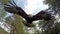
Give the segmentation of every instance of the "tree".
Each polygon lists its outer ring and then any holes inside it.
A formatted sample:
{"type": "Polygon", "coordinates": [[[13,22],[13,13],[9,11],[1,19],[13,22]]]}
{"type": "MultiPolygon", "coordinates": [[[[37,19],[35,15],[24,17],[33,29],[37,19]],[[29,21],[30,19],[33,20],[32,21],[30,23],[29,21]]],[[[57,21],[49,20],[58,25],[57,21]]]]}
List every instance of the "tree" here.
{"type": "Polygon", "coordinates": [[[56,15],[58,13],[60,16],[60,0],[46,0],[44,1],[46,5],[47,3],[49,6],[49,7],[53,8],[52,9],[55,13],[56,15]]]}
{"type": "Polygon", "coordinates": [[[13,30],[12,29],[11,34],[27,34],[27,31],[26,33],[24,29],[25,27],[22,22],[23,22],[23,20],[21,16],[15,14],[14,17],[15,15],[15,20],[13,22],[12,20],[9,16],[9,18],[6,18],[6,19],[11,26],[13,30]]]}
{"type": "MultiPolygon", "coordinates": [[[[6,1],[9,1],[7,0],[0,0],[0,22],[4,22],[3,21],[3,20],[5,17],[7,13],[6,12],[3,8],[5,7],[3,7],[3,3],[6,3],[4,2],[8,3],[6,1]]],[[[0,27],[0,34],[8,34],[5,30],[0,27]]],[[[0,23],[0,24],[1,24],[2,23],[0,23]]]]}
{"type": "Polygon", "coordinates": [[[1,22],[4,17],[5,17],[6,13],[4,9],[2,8],[4,8],[2,2],[0,2],[0,20],[1,22]]]}

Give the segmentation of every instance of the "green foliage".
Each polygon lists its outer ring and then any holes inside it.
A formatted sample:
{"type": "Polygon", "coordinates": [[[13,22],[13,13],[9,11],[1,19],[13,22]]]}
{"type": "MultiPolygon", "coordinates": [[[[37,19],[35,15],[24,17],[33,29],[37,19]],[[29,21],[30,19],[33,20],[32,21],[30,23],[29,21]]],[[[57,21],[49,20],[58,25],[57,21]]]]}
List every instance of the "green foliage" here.
{"type": "Polygon", "coordinates": [[[60,26],[59,28],[60,24],[60,23],[56,23],[55,26],[44,31],[46,33],[44,34],[49,34],[47,33],[52,34],[60,34],[60,26]]]}
{"type": "Polygon", "coordinates": [[[12,19],[10,17],[5,19],[7,20],[9,24],[13,26],[14,27],[12,27],[14,32],[12,33],[12,30],[11,33],[13,34],[13,33],[16,34],[27,34],[27,31],[26,33],[24,29],[25,27],[22,22],[23,22],[23,20],[21,16],[15,14],[14,17],[15,15],[15,20],[13,22],[12,19]],[[10,22],[11,23],[9,23],[9,22],[10,22]]]}
{"type": "MultiPolygon", "coordinates": [[[[8,3],[5,1],[9,1],[7,0],[0,0],[0,21],[1,23],[6,15],[6,11],[4,10],[3,3],[8,3]]],[[[8,34],[5,30],[0,27],[0,34],[8,34]]]]}
{"type": "Polygon", "coordinates": [[[3,30],[5,29],[0,28],[0,34],[10,34],[5,31],[3,30]]]}
{"type": "Polygon", "coordinates": [[[16,19],[14,23],[14,25],[16,29],[18,34],[25,34],[24,29],[23,23],[22,22],[22,18],[20,16],[16,15],[15,14],[15,19],[16,19]]]}
{"type": "Polygon", "coordinates": [[[3,4],[9,4],[8,1],[13,1],[11,0],[1,0],[3,4]]]}
{"type": "Polygon", "coordinates": [[[60,16],[60,0],[46,0],[44,1],[46,5],[47,4],[50,5],[48,6],[52,8],[52,10],[54,10],[56,15],[57,12],[60,16]]]}

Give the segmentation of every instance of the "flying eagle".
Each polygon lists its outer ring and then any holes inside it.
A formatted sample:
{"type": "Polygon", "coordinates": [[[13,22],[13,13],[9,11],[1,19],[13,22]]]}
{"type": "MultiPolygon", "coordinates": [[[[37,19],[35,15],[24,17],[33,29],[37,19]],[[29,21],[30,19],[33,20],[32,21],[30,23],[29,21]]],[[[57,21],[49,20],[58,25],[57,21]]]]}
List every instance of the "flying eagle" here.
{"type": "Polygon", "coordinates": [[[51,14],[47,12],[42,10],[43,11],[41,11],[35,15],[31,16],[33,17],[28,17],[30,16],[26,14],[24,10],[20,7],[19,8],[13,0],[13,3],[9,1],[10,4],[8,5],[9,4],[4,4],[4,9],[8,12],[19,15],[23,17],[23,19],[24,17],[27,22],[28,23],[24,23],[26,26],[31,27],[30,24],[34,21],[38,20],[42,20],[42,19],[46,21],[51,20],[51,14]]]}

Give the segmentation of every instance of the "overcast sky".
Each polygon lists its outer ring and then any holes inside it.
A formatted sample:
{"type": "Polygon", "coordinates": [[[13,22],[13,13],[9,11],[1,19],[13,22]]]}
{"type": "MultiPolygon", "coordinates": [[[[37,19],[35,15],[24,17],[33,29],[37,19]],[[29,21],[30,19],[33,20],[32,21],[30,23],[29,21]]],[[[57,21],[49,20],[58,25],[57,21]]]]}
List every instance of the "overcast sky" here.
{"type": "Polygon", "coordinates": [[[48,7],[48,5],[43,4],[43,1],[45,0],[14,0],[18,2],[16,2],[17,4],[17,5],[23,8],[27,14],[35,14],[42,10],[49,8],[48,7]]]}

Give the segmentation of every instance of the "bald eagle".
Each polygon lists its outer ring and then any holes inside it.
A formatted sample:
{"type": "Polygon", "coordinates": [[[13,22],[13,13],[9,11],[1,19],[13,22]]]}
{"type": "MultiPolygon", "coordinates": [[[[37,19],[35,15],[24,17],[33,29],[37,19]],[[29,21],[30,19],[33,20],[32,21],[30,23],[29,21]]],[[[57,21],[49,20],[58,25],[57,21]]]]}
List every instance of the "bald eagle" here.
{"type": "Polygon", "coordinates": [[[13,3],[9,1],[10,4],[8,5],[9,4],[4,4],[4,9],[8,12],[22,16],[27,22],[28,23],[22,23],[25,25],[29,27],[32,27],[30,26],[33,21],[40,20],[45,20],[46,21],[51,20],[51,14],[47,12],[42,10],[43,11],[41,11],[35,15],[34,15],[31,17],[29,17],[29,15],[25,13],[25,12],[22,8],[17,6],[15,2],[13,0],[13,3]]]}

